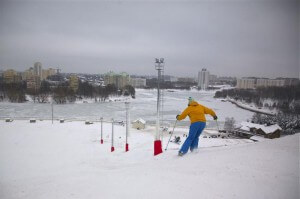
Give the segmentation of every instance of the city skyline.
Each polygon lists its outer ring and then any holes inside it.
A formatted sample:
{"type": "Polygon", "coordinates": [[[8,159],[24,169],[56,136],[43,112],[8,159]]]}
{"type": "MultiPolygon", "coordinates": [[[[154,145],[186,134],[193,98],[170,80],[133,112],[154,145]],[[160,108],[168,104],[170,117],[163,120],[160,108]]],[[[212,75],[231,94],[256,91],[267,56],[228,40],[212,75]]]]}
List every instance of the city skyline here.
{"type": "Polygon", "coordinates": [[[138,75],[156,75],[154,57],[165,57],[165,74],[176,76],[196,77],[198,72],[203,68],[207,68],[211,73],[220,76],[244,77],[250,76],[274,78],[279,77],[299,78],[299,2],[291,0],[251,2],[246,0],[242,1],[181,1],[173,2],[165,1],[145,2],[127,1],[76,2],[70,1],[41,2],[31,1],[0,1],[0,35],[0,70],[13,69],[20,71],[33,67],[34,62],[41,62],[44,68],[59,68],[66,72],[97,74],[110,71],[125,72],[138,75]]]}

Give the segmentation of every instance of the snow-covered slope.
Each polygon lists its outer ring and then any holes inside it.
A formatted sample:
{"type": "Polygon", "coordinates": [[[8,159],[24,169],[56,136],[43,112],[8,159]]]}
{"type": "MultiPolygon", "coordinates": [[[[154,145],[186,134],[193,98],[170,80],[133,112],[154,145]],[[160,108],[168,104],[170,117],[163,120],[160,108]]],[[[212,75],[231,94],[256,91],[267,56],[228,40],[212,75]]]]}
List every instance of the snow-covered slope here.
{"type": "Polygon", "coordinates": [[[25,121],[15,121],[11,123],[0,122],[0,199],[24,199],[82,198],[94,199],[103,198],[107,199],[118,198],[138,199],[143,198],[172,198],[206,198],[210,199],[217,198],[252,198],[277,199],[299,198],[299,135],[295,135],[273,140],[256,143],[244,143],[238,144],[233,140],[199,139],[201,147],[198,153],[189,153],[183,157],[178,157],[175,149],[180,146],[171,143],[168,150],[158,156],[153,157],[153,136],[149,130],[144,132],[131,130],[130,143],[130,152],[124,153],[125,127],[115,126],[115,152],[110,153],[110,144],[111,124],[104,124],[104,145],[99,144],[100,132],[100,124],[86,125],[82,122],[71,122],[62,124],[55,122],[53,126],[49,121],[38,121],[35,125],[25,121]],[[216,140],[220,143],[225,142],[227,146],[214,147],[216,140]]]}

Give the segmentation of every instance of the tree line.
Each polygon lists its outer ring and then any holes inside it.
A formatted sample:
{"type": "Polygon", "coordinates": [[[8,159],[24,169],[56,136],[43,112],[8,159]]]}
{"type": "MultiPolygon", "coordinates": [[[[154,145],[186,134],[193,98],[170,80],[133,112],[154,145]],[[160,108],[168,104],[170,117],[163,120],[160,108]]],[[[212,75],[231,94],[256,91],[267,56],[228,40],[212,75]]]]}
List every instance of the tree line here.
{"type": "Polygon", "coordinates": [[[236,100],[244,101],[247,103],[254,103],[256,106],[261,107],[276,108],[285,113],[300,114],[300,83],[299,85],[280,87],[260,87],[256,89],[233,89],[218,91],[215,94],[214,98],[224,98],[228,97],[232,98],[236,100]],[[272,100],[272,104],[264,102],[268,99],[272,100]]]}
{"type": "Polygon", "coordinates": [[[105,86],[94,86],[87,82],[79,82],[78,90],[76,92],[72,89],[70,87],[68,82],[61,83],[55,86],[44,80],[41,84],[40,88],[36,89],[27,89],[27,85],[26,82],[14,83],[4,83],[0,82],[0,101],[8,100],[10,102],[21,103],[26,102],[26,95],[30,96],[34,102],[45,103],[49,101],[49,97],[53,99],[55,103],[60,104],[70,102],[74,102],[78,99],[89,98],[93,98],[95,101],[99,101],[103,102],[107,100],[109,96],[113,95],[118,96],[130,96],[135,98],[135,89],[131,85],[127,85],[123,88],[119,89],[113,84],[109,84],[105,86]]]}

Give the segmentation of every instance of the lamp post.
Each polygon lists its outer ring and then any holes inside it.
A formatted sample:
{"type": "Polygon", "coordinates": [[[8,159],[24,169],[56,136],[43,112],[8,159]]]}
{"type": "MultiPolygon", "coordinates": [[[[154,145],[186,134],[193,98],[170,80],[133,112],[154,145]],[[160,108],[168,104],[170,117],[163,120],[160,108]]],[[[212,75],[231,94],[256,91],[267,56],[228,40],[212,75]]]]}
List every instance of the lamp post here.
{"type": "Polygon", "coordinates": [[[161,74],[164,68],[164,58],[156,58],[155,61],[155,68],[158,72],[157,87],[157,110],[156,127],[156,131],[154,145],[154,155],[158,155],[158,154],[162,153],[162,147],[160,131],[160,126],[159,122],[160,118],[160,86],[161,74]]]}

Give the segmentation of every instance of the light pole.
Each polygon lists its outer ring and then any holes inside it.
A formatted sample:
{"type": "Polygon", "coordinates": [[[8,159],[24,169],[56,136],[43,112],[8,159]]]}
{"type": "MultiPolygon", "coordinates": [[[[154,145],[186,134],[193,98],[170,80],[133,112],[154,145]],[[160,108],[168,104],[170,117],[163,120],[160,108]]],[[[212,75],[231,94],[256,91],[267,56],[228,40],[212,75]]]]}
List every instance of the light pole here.
{"type": "Polygon", "coordinates": [[[157,110],[156,127],[156,132],[154,144],[154,155],[158,155],[158,154],[162,153],[162,145],[160,137],[161,137],[160,132],[160,126],[159,122],[160,118],[160,84],[161,74],[163,70],[164,66],[164,58],[156,58],[155,61],[155,68],[158,72],[157,87],[157,110]]]}
{"type": "Polygon", "coordinates": [[[130,102],[125,102],[126,112],[126,139],[125,152],[129,151],[129,146],[128,142],[129,130],[130,121],[129,117],[130,119],[129,110],[130,106],[130,102]]]}

